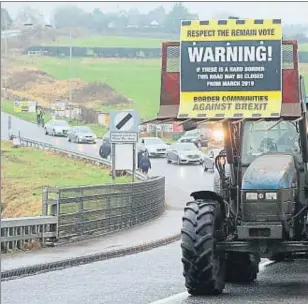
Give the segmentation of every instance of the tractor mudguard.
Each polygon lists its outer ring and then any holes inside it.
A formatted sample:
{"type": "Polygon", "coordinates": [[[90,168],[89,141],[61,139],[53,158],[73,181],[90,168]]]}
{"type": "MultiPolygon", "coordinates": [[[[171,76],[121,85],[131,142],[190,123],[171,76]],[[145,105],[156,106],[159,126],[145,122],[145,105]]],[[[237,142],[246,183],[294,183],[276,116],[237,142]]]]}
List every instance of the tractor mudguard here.
{"type": "Polygon", "coordinates": [[[195,191],[190,194],[194,199],[195,200],[203,199],[205,200],[209,199],[210,200],[217,201],[220,205],[223,215],[224,217],[226,213],[225,210],[225,202],[222,196],[212,191],[195,191]]]}

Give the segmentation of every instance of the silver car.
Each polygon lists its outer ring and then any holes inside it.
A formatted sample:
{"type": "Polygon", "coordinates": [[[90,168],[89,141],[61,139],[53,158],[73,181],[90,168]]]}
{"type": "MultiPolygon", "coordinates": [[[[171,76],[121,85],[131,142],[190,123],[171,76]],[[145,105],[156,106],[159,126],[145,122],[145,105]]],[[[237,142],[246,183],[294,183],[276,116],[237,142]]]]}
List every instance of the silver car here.
{"type": "Polygon", "coordinates": [[[138,142],[138,151],[143,150],[147,150],[148,152],[149,157],[166,157],[168,146],[163,140],[157,137],[142,137],[144,138],[140,138],[138,142]]]}
{"type": "Polygon", "coordinates": [[[87,127],[83,126],[74,126],[76,127],[72,127],[70,131],[68,133],[68,140],[69,142],[84,143],[96,143],[97,138],[95,134],[87,127]]]}
{"type": "Polygon", "coordinates": [[[179,164],[177,165],[186,164],[202,164],[204,156],[204,154],[192,143],[175,143],[170,146],[170,148],[167,153],[167,163],[171,163],[173,162],[179,164]]]}
{"type": "Polygon", "coordinates": [[[45,125],[44,130],[45,128],[45,133],[46,135],[61,136],[67,136],[67,134],[70,129],[70,127],[68,123],[64,120],[49,120],[45,125]]]}

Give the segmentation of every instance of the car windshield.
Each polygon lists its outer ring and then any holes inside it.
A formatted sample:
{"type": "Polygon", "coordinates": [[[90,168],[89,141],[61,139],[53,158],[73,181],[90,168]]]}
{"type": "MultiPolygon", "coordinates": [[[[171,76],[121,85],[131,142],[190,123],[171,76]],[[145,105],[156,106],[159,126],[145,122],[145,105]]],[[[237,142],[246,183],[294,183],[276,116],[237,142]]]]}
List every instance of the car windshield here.
{"type": "Polygon", "coordinates": [[[183,144],[178,144],[174,145],[174,149],[181,151],[197,150],[198,150],[196,146],[194,144],[190,143],[187,143],[183,144]]]}
{"type": "Polygon", "coordinates": [[[91,133],[91,130],[89,128],[85,127],[79,127],[78,130],[79,133],[91,133]]]}
{"type": "Polygon", "coordinates": [[[152,145],[164,144],[164,142],[159,138],[155,138],[151,139],[146,139],[144,140],[145,144],[152,145]]]}
{"type": "Polygon", "coordinates": [[[296,124],[290,121],[282,121],[278,123],[275,121],[266,121],[260,122],[246,121],[243,129],[242,160],[242,164],[249,164],[257,157],[265,153],[275,153],[279,152],[286,153],[291,153],[295,155],[300,162],[301,160],[300,143],[300,139],[296,124]]]}
{"type": "Polygon", "coordinates": [[[68,126],[68,123],[65,121],[55,121],[54,124],[56,126],[68,126]]]}

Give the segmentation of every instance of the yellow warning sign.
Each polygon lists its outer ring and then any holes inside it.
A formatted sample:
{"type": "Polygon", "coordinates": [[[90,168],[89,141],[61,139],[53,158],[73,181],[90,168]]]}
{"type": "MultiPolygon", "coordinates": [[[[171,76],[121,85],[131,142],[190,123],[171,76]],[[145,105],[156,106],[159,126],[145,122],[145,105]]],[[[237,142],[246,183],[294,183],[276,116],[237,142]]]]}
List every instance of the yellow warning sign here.
{"type": "Polygon", "coordinates": [[[241,117],[245,118],[258,116],[265,117],[280,117],[282,98],[282,28],[280,19],[260,20],[235,20],[183,21],[181,29],[181,97],[178,118],[211,118],[222,117],[226,118],[241,117]]]}

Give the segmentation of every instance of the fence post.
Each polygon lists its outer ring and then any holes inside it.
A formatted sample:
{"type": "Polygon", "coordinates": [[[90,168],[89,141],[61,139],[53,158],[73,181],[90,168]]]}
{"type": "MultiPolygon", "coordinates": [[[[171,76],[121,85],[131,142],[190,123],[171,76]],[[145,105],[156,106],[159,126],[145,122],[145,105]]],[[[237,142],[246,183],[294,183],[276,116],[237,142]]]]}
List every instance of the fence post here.
{"type": "Polygon", "coordinates": [[[48,214],[48,206],[47,202],[48,198],[48,187],[44,186],[46,187],[42,187],[42,214],[43,216],[47,216],[48,214]]]}
{"type": "Polygon", "coordinates": [[[84,204],[83,197],[84,195],[82,187],[81,189],[79,203],[79,212],[80,228],[80,235],[82,236],[84,233],[85,229],[84,225],[85,227],[84,214],[84,204]]]}
{"type": "Polygon", "coordinates": [[[59,230],[60,214],[61,210],[60,209],[60,191],[61,190],[57,189],[56,198],[56,204],[53,205],[53,215],[57,217],[56,232],[56,236],[58,240],[59,238],[59,230]]]}

